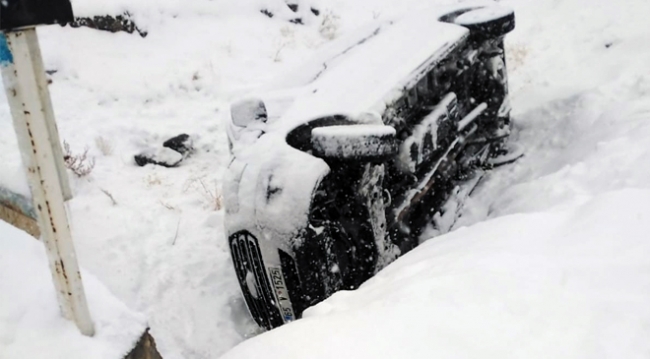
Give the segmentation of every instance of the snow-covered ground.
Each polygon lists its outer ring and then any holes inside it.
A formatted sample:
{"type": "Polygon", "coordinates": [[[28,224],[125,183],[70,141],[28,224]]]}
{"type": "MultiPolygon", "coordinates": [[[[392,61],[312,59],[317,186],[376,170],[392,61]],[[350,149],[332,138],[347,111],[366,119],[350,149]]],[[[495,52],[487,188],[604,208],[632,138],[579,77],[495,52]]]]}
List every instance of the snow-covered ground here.
{"type": "MultiPolygon", "coordinates": [[[[247,341],[228,354],[229,358],[270,356],[297,357],[567,357],[648,358],[650,330],[650,265],[646,258],[650,251],[647,240],[650,187],[650,147],[646,139],[650,134],[650,27],[650,3],[644,0],[501,0],[517,12],[517,28],[507,39],[508,63],[516,131],[511,138],[527,147],[526,156],[512,165],[491,172],[474,193],[451,234],[434,238],[389,267],[357,291],[340,293],[310,311],[306,319],[247,341]]],[[[75,198],[69,203],[78,257],[83,266],[131,309],[144,313],[164,358],[216,358],[257,332],[241,300],[223,233],[219,186],[228,157],[223,122],[228,102],[303,61],[319,46],[369,21],[426,6],[429,0],[299,0],[306,25],[293,25],[282,0],[194,1],[115,1],[75,0],[78,15],[128,10],[149,33],[147,37],[50,26],[38,29],[47,70],[55,70],[50,87],[61,136],[77,154],[87,147],[97,164],[89,177],[73,179],[75,198]],[[135,167],[132,155],[183,131],[195,136],[196,154],[177,168],[135,167]],[[258,12],[261,6],[277,14],[272,20],[258,12]],[[312,6],[320,10],[319,17],[305,10],[312,6]]],[[[0,185],[26,193],[6,100],[0,95],[0,185]]],[[[0,318],[0,332],[16,333],[11,320],[0,318]]]]}
{"type": "Polygon", "coordinates": [[[25,233],[1,221],[0,222],[0,358],[5,359],[38,358],[122,358],[131,351],[146,328],[146,319],[140,314],[133,311],[116,298],[90,273],[82,271],[83,278],[90,312],[94,320],[95,335],[92,339],[82,335],[71,321],[63,319],[59,309],[44,247],[38,242],[25,233]]]}

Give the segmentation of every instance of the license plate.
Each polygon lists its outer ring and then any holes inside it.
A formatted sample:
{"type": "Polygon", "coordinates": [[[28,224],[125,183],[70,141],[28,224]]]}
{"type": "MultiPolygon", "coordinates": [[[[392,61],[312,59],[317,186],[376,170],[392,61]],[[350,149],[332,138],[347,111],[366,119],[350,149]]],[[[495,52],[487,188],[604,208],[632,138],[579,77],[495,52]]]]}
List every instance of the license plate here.
{"type": "Polygon", "coordinates": [[[276,297],[278,302],[277,305],[280,310],[282,315],[285,322],[287,322],[295,320],[295,316],[292,307],[287,287],[286,287],[283,275],[281,269],[278,267],[269,267],[269,272],[273,286],[275,290],[276,297]]]}

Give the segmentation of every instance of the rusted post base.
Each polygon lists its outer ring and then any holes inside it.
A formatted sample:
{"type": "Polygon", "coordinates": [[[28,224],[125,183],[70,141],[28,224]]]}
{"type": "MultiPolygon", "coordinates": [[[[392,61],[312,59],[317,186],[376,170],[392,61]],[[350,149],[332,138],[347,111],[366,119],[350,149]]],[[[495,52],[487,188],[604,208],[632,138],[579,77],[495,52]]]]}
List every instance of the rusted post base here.
{"type": "Polygon", "coordinates": [[[40,238],[40,231],[36,220],[25,215],[21,212],[0,203],[0,219],[26,232],[37,239],[40,238]]]}
{"type": "Polygon", "coordinates": [[[156,345],[154,339],[150,334],[148,329],[147,329],[137,343],[133,350],[123,358],[126,359],[162,359],[162,357],[157,350],[156,345]]]}

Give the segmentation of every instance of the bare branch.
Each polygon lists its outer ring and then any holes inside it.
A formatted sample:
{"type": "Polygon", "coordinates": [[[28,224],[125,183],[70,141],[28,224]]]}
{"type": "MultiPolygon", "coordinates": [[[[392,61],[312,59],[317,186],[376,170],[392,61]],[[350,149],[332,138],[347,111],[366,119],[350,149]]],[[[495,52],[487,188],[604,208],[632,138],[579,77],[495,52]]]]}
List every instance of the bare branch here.
{"type": "Polygon", "coordinates": [[[64,151],[64,160],[65,166],[75,174],[78,178],[84,177],[90,174],[94,168],[95,164],[95,159],[88,159],[88,148],[86,148],[82,154],[76,155],[71,152],[70,145],[65,141],[63,141],[64,151]]]}
{"type": "Polygon", "coordinates": [[[113,205],[117,205],[117,201],[114,198],[109,192],[105,190],[100,188],[100,189],[103,193],[109,197],[112,202],[113,205]]]}

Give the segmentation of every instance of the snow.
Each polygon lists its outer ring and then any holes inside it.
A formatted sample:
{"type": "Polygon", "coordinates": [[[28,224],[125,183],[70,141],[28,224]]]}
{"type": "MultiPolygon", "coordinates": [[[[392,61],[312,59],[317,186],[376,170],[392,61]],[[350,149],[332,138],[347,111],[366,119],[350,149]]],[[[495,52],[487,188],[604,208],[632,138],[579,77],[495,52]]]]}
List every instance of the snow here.
{"type": "Polygon", "coordinates": [[[177,166],[183,159],[183,155],[178,152],[173,150],[169,148],[160,146],[161,147],[153,148],[144,151],[141,155],[147,158],[152,159],[158,163],[162,163],[169,167],[177,166]]]}
{"type": "Polygon", "coordinates": [[[110,291],[91,274],[82,270],[82,276],[91,315],[94,322],[96,333],[92,338],[81,335],[73,323],[62,318],[59,309],[45,251],[43,245],[25,233],[5,223],[0,221],[0,333],[0,359],[36,358],[90,358],[105,359],[122,358],[131,350],[144,332],[147,325],[145,318],[127,307],[109,292],[110,291]]]}
{"type": "MultiPolygon", "coordinates": [[[[339,353],[338,357],[584,357],[631,358],[648,356],[648,268],[641,257],[650,252],[644,239],[650,171],[645,165],[650,157],[650,100],[649,2],[638,0],[611,1],[601,0],[503,0],[498,3],[515,9],[517,28],[506,40],[511,99],[515,126],[511,140],[526,146],[526,155],[513,164],[488,172],[471,196],[451,234],[434,238],[396,262],[357,292],[342,292],[310,311],[308,318],[246,341],[229,354],[229,358],[282,355],[316,357],[339,353]]],[[[224,238],[221,200],[230,190],[219,188],[229,159],[225,127],[230,101],[255,91],[280,74],[293,71],[333,36],[343,37],[366,24],[389,20],[431,4],[421,0],[329,0],[297,1],[304,12],[312,5],[322,10],[320,18],[307,14],[305,27],[286,22],[295,15],[280,0],[148,1],[74,0],[75,11],[79,16],[129,11],[138,25],[148,30],[148,37],[55,26],[38,29],[47,70],[55,70],[50,88],[61,135],[76,153],[88,147],[97,164],[89,177],[71,179],[75,197],[69,204],[76,247],[90,297],[93,275],[129,308],[144,314],[164,358],[216,358],[257,332],[243,304],[224,238]],[[196,153],[173,170],[156,166],[135,167],[132,156],[182,132],[195,138],[196,153]],[[270,19],[258,11],[261,4],[278,15],[270,19]],[[110,145],[109,152],[98,147],[100,138],[110,145]],[[115,197],[115,205],[103,190],[115,197]]],[[[27,193],[6,101],[0,95],[0,185],[27,193]]],[[[52,303],[29,310],[34,321],[44,308],[56,329],[46,334],[29,327],[37,337],[13,348],[29,351],[59,335],[74,335],[72,325],[56,317],[52,303]]],[[[1,277],[3,314],[5,295],[20,295],[28,282],[3,289],[17,279],[1,277]]],[[[18,319],[0,320],[0,346],[8,342],[5,335],[18,319]]],[[[29,297],[45,301],[49,277],[37,289],[45,294],[29,297]]],[[[6,224],[0,231],[5,242],[6,224]]]]}
{"type": "MultiPolygon", "coordinates": [[[[386,126],[382,124],[378,125],[357,124],[355,125],[332,126],[316,128],[312,131],[311,141],[314,153],[323,156],[333,158],[356,158],[368,156],[374,157],[390,155],[395,153],[395,140],[396,132],[394,128],[390,126],[386,126]]],[[[379,120],[381,117],[374,117],[379,120]]]]}
{"type": "Polygon", "coordinates": [[[227,191],[224,195],[227,213],[224,221],[228,235],[243,230],[250,231],[252,235],[261,240],[261,245],[272,238],[287,238],[287,246],[303,239],[298,233],[308,221],[309,211],[313,190],[325,175],[329,174],[329,168],[322,159],[313,157],[286,144],[283,137],[271,133],[261,137],[254,144],[238,153],[230,165],[233,170],[228,172],[228,176],[239,177],[238,181],[229,178],[223,182],[228,185],[227,191]],[[273,228],[273,233],[262,229],[273,228]],[[285,192],[284,188],[292,188],[285,192]],[[258,156],[261,152],[265,156],[258,156]]]}
{"type": "MultiPolygon", "coordinates": [[[[6,162],[3,162],[3,167],[6,166],[0,173],[0,186],[7,190],[17,193],[24,196],[30,195],[29,188],[27,182],[26,176],[21,166],[21,161],[19,153],[11,151],[13,155],[7,155],[3,156],[4,160],[6,157],[6,162]]],[[[17,142],[12,143],[17,147],[17,142]]]]}
{"type": "MultiPolygon", "coordinates": [[[[275,130],[287,132],[309,120],[336,114],[353,115],[368,111],[383,113],[387,105],[391,104],[412,81],[417,81],[447,54],[457,47],[458,43],[468,36],[469,31],[462,27],[437,21],[445,12],[441,9],[433,6],[428,9],[395,19],[379,22],[354,38],[345,39],[342,43],[351,43],[341,52],[334,52],[327,47],[315,56],[319,64],[317,73],[310,72],[313,62],[307,62],[306,68],[297,68],[296,73],[311,73],[310,83],[305,84],[305,95],[296,98],[295,102],[283,115],[280,121],[271,124],[275,130]],[[436,34],[436,36],[426,36],[426,34],[436,34]]],[[[339,48],[342,44],[333,44],[332,47],[339,48]]]]}
{"type": "Polygon", "coordinates": [[[264,103],[258,99],[244,99],[231,104],[231,116],[233,124],[241,127],[245,127],[254,120],[258,120],[262,122],[266,122],[267,112],[264,103]]]}
{"type": "Polygon", "coordinates": [[[258,358],[262,352],[265,358],[432,358],[484,357],[489,358],[645,358],[650,350],[649,335],[650,310],[646,303],[650,295],[650,265],[647,260],[650,247],[646,234],[650,229],[650,189],[626,189],[602,194],[582,203],[548,211],[506,216],[455,231],[449,235],[430,240],[389,266],[355,292],[343,291],[308,310],[305,318],[250,340],[232,350],[222,358],[258,358]]]}
{"type": "Polygon", "coordinates": [[[329,136],[346,138],[359,136],[386,137],[395,136],[396,131],[393,127],[381,125],[369,125],[362,124],[358,125],[354,125],[350,126],[346,125],[338,126],[330,126],[317,128],[312,131],[312,136],[323,137],[329,137],[329,136]]]}

